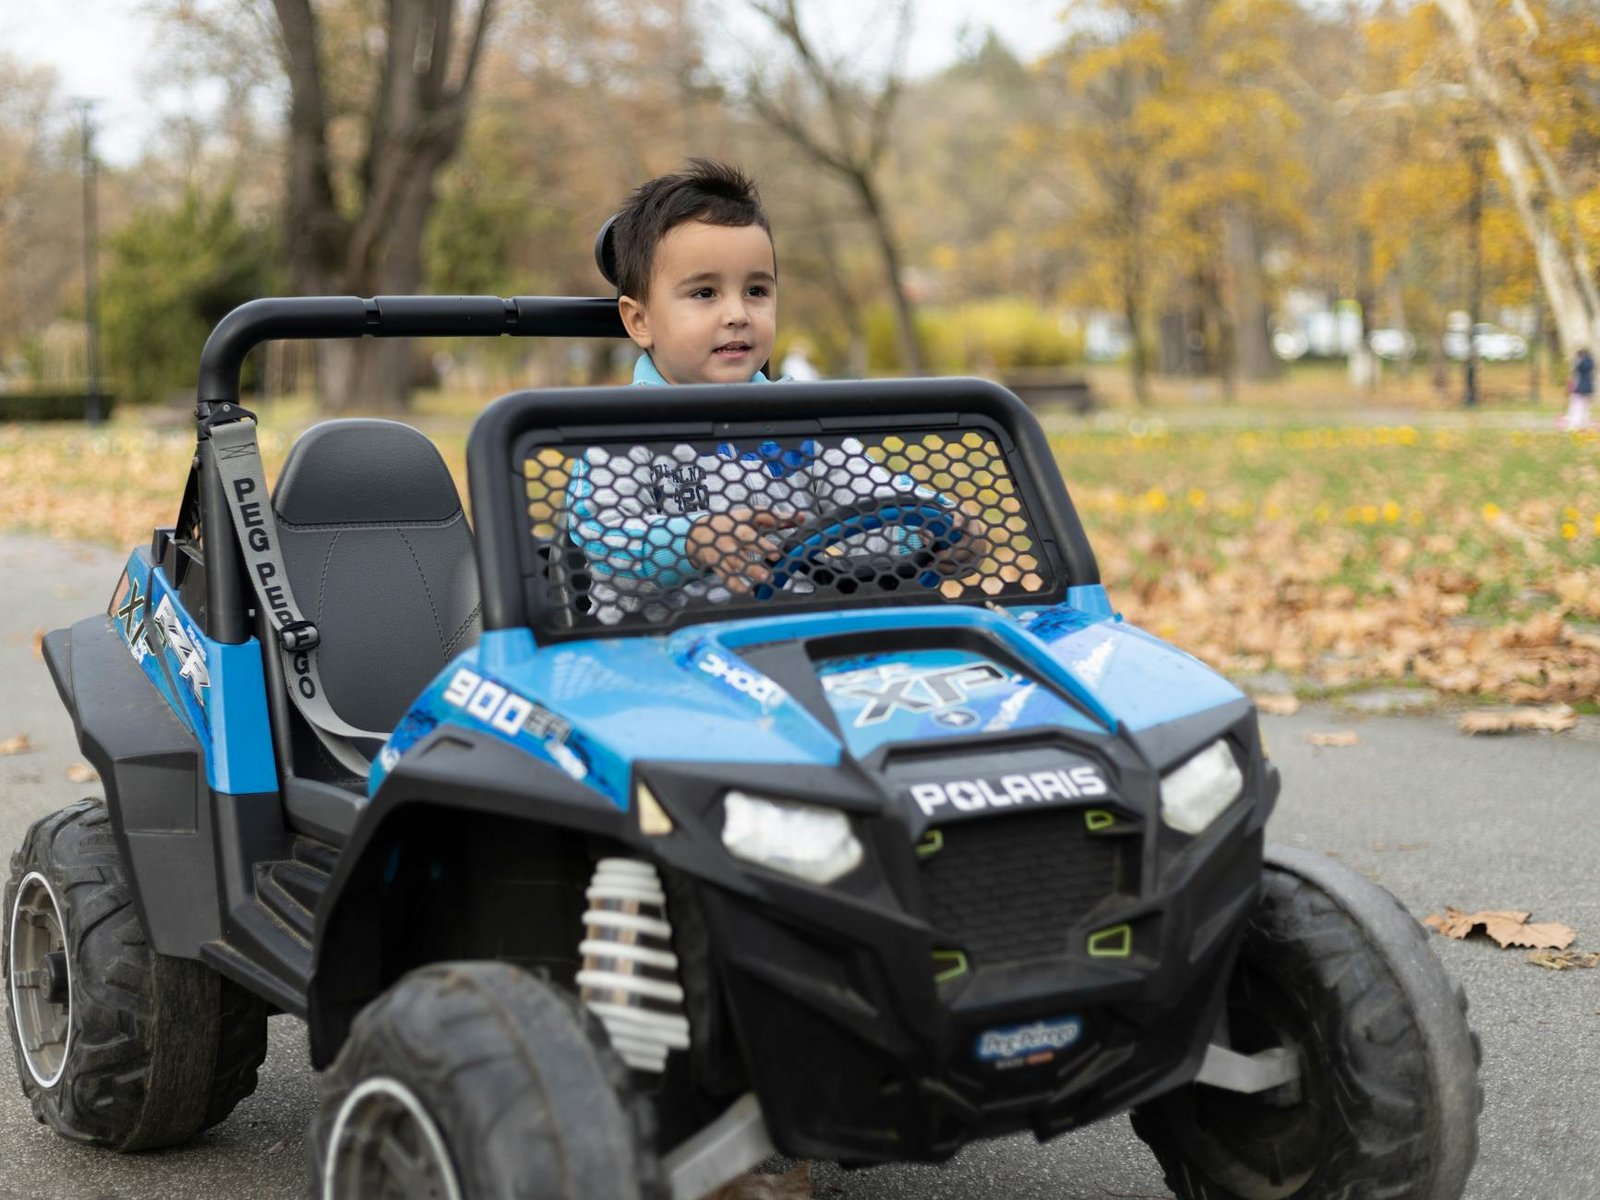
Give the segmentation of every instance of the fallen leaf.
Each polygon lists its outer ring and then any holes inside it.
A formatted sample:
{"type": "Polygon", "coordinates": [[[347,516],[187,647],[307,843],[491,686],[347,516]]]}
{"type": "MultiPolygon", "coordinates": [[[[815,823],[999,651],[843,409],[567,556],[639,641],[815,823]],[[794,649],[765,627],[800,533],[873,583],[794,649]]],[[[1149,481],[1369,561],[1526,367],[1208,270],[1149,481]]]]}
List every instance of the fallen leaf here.
{"type": "Polygon", "coordinates": [[[17,755],[30,752],[34,748],[28,734],[24,732],[13,737],[0,741],[0,757],[17,755]]]}
{"type": "Polygon", "coordinates": [[[1262,694],[1254,696],[1253,700],[1258,711],[1267,715],[1282,716],[1292,715],[1300,709],[1300,700],[1291,694],[1262,694]]]}
{"type": "Polygon", "coordinates": [[[31,636],[31,642],[34,658],[43,660],[43,641],[47,631],[42,627],[34,630],[31,636]]]}
{"type": "Polygon", "coordinates": [[[1600,951],[1582,951],[1566,950],[1562,951],[1539,950],[1529,953],[1526,957],[1526,962],[1550,970],[1559,971],[1571,969],[1592,969],[1600,966],[1600,951]]]}
{"type": "Polygon", "coordinates": [[[1348,747],[1358,745],[1360,740],[1358,734],[1353,731],[1331,731],[1329,732],[1313,732],[1306,735],[1308,740],[1313,746],[1326,747],[1348,747]]]}
{"type": "Polygon", "coordinates": [[[69,781],[80,784],[95,782],[100,778],[97,772],[87,764],[79,762],[69,765],[66,771],[66,777],[69,781]]]}
{"type": "Polygon", "coordinates": [[[1576,930],[1559,922],[1529,923],[1530,912],[1509,910],[1482,910],[1469,914],[1453,907],[1447,907],[1443,915],[1431,914],[1421,922],[1454,939],[1463,939],[1480,927],[1503,948],[1514,946],[1535,949],[1565,950],[1576,939],[1576,930]]]}
{"type": "Polygon", "coordinates": [[[703,1200],[810,1200],[814,1196],[810,1163],[803,1163],[781,1176],[748,1174],[743,1175],[706,1196],[703,1200]]]}
{"type": "Polygon", "coordinates": [[[1525,708],[1506,710],[1482,709],[1464,713],[1459,720],[1459,729],[1469,735],[1532,731],[1561,732],[1575,728],[1578,717],[1572,708],[1564,704],[1538,708],[1525,708]]]}

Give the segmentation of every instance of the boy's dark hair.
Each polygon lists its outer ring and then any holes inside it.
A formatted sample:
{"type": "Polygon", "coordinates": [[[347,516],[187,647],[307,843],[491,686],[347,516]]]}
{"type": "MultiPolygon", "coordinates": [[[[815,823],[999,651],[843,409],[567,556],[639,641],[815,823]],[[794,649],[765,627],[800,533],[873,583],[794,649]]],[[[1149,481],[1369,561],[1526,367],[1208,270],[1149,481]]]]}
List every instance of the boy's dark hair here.
{"type": "Polygon", "coordinates": [[[633,189],[613,223],[616,277],[619,293],[641,301],[647,298],[655,251],[665,234],[676,226],[692,220],[720,226],[760,226],[770,237],[771,230],[754,181],[736,166],[699,157],[688,159],[684,170],[657,177],[633,189]]]}

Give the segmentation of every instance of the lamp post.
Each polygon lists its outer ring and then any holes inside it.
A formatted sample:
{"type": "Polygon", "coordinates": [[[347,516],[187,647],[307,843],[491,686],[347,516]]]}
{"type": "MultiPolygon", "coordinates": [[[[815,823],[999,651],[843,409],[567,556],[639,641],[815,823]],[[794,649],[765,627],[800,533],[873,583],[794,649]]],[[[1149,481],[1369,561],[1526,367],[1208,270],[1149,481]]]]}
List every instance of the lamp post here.
{"type": "Polygon", "coordinates": [[[1470,252],[1469,313],[1465,378],[1464,407],[1476,407],[1479,401],[1479,357],[1475,333],[1481,314],[1483,279],[1482,217],[1485,176],[1484,156],[1488,146],[1486,138],[1475,135],[1468,139],[1466,146],[1471,174],[1471,188],[1468,213],[1470,252]]]}
{"type": "Polygon", "coordinates": [[[100,386],[98,291],[97,264],[97,172],[93,149],[93,112],[96,101],[85,99],[78,102],[80,118],[83,189],[83,227],[86,331],[87,335],[87,394],[85,400],[85,421],[94,426],[104,421],[105,416],[100,386]]]}

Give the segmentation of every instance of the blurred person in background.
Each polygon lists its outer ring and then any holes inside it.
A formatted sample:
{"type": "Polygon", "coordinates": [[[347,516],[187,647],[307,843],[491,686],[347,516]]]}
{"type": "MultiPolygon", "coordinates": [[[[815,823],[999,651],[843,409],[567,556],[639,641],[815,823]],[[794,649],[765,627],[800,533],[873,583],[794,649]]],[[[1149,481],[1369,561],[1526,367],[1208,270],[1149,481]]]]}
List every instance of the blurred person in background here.
{"type": "Polygon", "coordinates": [[[810,359],[808,345],[802,341],[796,341],[787,352],[780,365],[780,374],[792,381],[801,382],[815,381],[822,378],[821,373],[810,359]]]}
{"type": "Polygon", "coordinates": [[[1568,408],[1560,424],[1566,430],[1571,431],[1588,428],[1590,406],[1593,398],[1595,378],[1595,363],[1587,347],[1579,349],[1575,357],[1568,389],[1568,408]]]}

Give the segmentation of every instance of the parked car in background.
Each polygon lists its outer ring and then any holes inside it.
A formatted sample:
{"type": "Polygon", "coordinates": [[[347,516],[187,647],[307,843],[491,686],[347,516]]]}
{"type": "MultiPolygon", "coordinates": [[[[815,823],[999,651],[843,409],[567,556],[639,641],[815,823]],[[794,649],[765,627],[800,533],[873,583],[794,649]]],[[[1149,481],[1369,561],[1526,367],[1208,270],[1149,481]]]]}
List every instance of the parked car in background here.
{"type": "Polygon", "coordinates": [[[1393,328],[1373,329],[1366,338],[1372,352],[1380,358],[1393,361],[1405,361],[1415,357],[1417,350],[1416,339],[1407,331],[1393,328]]]}
{"type": "MultiPolygon", "coordinates": [[[[1480,359],[1487,361],[1512,361],[1526,359],[1528,351],[1527,342],[1523,337],[1486,321],[1471,325],[1471,344],[1480,359]]],[[[1464,361],[1468,356],[1468,336],[1465,328],[1447,330],[1442,342],[1447,356],[1456,361],[1464,361]]]]}

